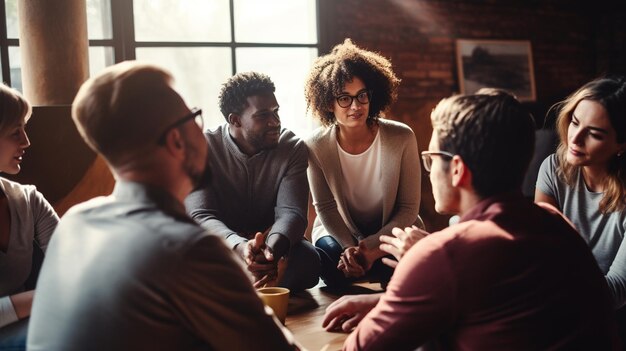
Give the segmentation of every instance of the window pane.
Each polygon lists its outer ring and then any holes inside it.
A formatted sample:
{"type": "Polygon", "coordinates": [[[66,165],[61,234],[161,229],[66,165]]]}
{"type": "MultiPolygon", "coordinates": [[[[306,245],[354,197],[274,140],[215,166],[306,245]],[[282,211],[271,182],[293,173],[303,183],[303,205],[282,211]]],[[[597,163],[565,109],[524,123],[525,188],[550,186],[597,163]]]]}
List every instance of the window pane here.
{"type": "Polygon", "coordinates": [[[134,0],[135,37],[137,41],[173,41],[196,42],[231,42],[230,27],[229,0],[134,0]]]}
{"type": "Polygon", "coordinates": [[[299,136],[304,138],[314,128],[314,120],[306,114],[306,106],[304,96],[304,83],[311,66],[317,55],[317,49],[303,48],[237,48],[236,53],[237,72],[252,71],[258,71],[269,75],[276,86],[276,95],[280,108],[280,115],[283,126],[291,130],[299,136]]]}
{"type": "Polygon", "coordinates": [[[93,76],[98,73],[106,67],[114,64],[114,52],[112,47],[89,47],[89,68],[90,76],[93,76]]]}
{"type": "Polygon", "coordinates": [[[234,0],[235,22],[235,41],[241,42],[286,43],[296,43],[313,44],[317,43],[317,25],[316,0],[234,0]]]}
{"type": "Polygon", "coordinates": [[[9,52],[9,63],[11,79],[11,86],[19,91],[23,92],[22,84],[21,69],[21,55],[19,47],[9,47],[8,54],[9,52]]]}
{"type": "Polygon", "coordinates": [[[217,100],[220,86],[232,73],[231,52],[229,48],[137,48],[136,53],[137,60],[154,63],[170,70],[175,79],[176,88],[185,100],[189,107],[196,106],[202,108],[206,128],[213,128],[226,121],[219,111],[217,100]]]}
{"type": "Polygon", "coordinates": [[[13,39],[19,38],[19,29],[18,12],[17,8],[18,4],[18,0],[5,0],[5,6],[7,25],[7,37],[13,39]]]}
{"type": "Polygon", "coordinates": [[[89,39],[112,39],[111,12],[110,0],[87,0],[86,5],[87,13],[88,35],[89,39]]]}

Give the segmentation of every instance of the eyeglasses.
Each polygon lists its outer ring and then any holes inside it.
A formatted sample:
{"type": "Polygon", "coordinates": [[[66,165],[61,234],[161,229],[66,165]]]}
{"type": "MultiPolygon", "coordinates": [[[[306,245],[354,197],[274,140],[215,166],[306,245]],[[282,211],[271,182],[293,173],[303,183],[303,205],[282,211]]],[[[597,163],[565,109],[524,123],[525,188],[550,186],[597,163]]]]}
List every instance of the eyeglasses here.
{"type": "Polygon", "coordinates": [[[336,97],[336,100],[339,106],[343,108],[346,108],[351,106],[355,98],[361,104],[368,104],[371,98],[372,92],[367,90],[363,90],[359,92],[358,91],[357,95],[353,96],[347,94],[343,94],[336,97]]]}
{"type": "Polygon", "coordinates": [[[197,108],[193,108],[189,114],[181,118],[166,128],[159,138],[158,140],[158,144],[161,145],[165,144],[166,135],[169,131],[182,125],[190,120],[194,119],[194,121],[202,130],[204,125],[204,121],[202,115],[202,109],[197,108]]]}
{"type": "Polygon", "coordinates": [[[439,156],[444,157],[448,159],[452,159],[455,155],[451,153],[444,151],[425,151],[420,154],[421,155],[425,170],[428,172],[432,171],[431,170],[432,162],[432,156],[439,156]]]}

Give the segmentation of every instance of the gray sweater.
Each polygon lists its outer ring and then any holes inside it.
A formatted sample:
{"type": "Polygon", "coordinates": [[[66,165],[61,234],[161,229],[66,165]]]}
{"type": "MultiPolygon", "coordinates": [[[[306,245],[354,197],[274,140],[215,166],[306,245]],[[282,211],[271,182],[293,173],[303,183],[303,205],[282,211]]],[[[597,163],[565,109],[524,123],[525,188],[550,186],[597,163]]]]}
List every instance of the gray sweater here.
{"type": "MultiPolygon", "coordinates": [[[[8,299],[10,295],[24,291],[24,283],[29,276],[32,268],[33,240],[37,243],[45,253],[52,234],[59,220],[53,208],[43,196],[33,185],[23,185],[0,177],[0,191],[4,192],[9,203],[11,220],[10,239],[7,252],[0,251],[0,299],[8,299]]],[[[0,316],[0,325],[17,320],[13,312],[6,315],[0,316]]]]}
{"type": "Polygon", "coordinates": [[[286,236],[292,245],[302,240],[307,224],[307,209],[309,188],[306,174],[308,153],[305,143],[288,130],[283,128],[276,148],[262,151],[252,156],[248,156],[241,152],[229,134],[227,123],[205,134],[209,145],[208,165],[212,176],[205,181],[202,188],[189,195],[185,202],[188,214],[205,228],[223,237],[229,247],[233,248],[255,232],[262,232],[271,227],[268,235],[279,234],[286,236]]]}

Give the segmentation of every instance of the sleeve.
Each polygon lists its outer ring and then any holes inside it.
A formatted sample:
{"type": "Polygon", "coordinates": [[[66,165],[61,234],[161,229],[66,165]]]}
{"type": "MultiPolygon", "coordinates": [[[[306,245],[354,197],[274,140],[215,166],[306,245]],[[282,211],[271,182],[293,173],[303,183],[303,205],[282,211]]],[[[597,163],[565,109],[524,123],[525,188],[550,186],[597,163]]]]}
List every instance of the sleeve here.
{"type": "MultiPolygon", "coordinates": [[[[354,239],[352,231],[348,227],[339,213],[337,206],[337,202],[327,182],[317,157],[313,151],[310,151],[309,156],[308,176],[313,202],[317,215],[325,229],[332,237],[336,239],[343,248],[354,246],[354,239]]],[[[328,172],[333,172],[337,170],[325,170],[328,172]]]]}
{"type": "Polygon", "coordinates": [[[536,188],[546,195],[550,196],[555,199],[557,199],[557,187],[555,182],[557,181],[556,166],[556,155],[552,154],[545,159],[542,163],[539,170],[537,178],[536,188]]]}
{"type": "Polygon", "coordinates": [[[293,350],[295,343],[292,334],[277,321],[270,309],[266,309],[252,287],[250,276],[246,275],[231,250],[227,249],[220,238],[208,234],[198,241],[186,254],[172,282],[170,293],[176,310],[184,324],[200,338],[210,344],[212,350],[293,350]]]}
{"type": "Polygon", "coordinates": [[[375,307],[365,317],[347,339],[344,345],[344,350],[382,350],[415,349],[426,342],[434,339],[453,324],[455,319],[455,312],[458,308],[457,297],[458,285],[446,251],[433,237],[428,237],[416,244],[399,263],[385,293],[375,307]]]}
{"type": "MultiPolygon", "coordinates": [[[[616,255],[605,277],[609,287],[609,289],[613,298],[613,304],[615,309],[623,307],[626,303],[626,240],[622,239],[616,255]]],[[[626,228],[626,222],[624,222],[621,229],[626,228]]]]}
{"type": "Polygon", "coordinates": [[[35,239],[43,251],[45,252],[51,237],[59,221],[59,218],[51,205],[40,192],[34,189],[30,194],[30,208],[33,215],[35,239]]]}
{"type": "Polygon", "coordinates": [[[296,146],[288,161],[288,170],[280,182],[276,198],[275,215],[275,220],[270,231],[269,235],[278,234],[286,236],[290,241],[290,245],[295,245],[301,241],[307,226],[307,212],[309,188],[307,179],[308,151],[304,142],[300,141],[296,146]]]}
{"type": "MultiPolygon", "coordinates": [[[[389,235],[394,227],[399,227],[403,228],[414,224],[418,217],[421,198],[421,167],[416,138],[411,129],[409,134],[407,133],[401,160],[399,172],[399,180],[396,201],[394,205],[393,215],[390,219],[378,232],[373,235],[369,236],[363,240],[368,248],[377,248],[380,244],[379,239],[380,235],[389,235]]],[[[392,152],[397,152],[397,150],[392,150],[392,152]]]]}
{"type": "Polygon", "coordinates": [[[203,187],[191,193],[185,200],[185,204],[188,214],[198,223],[212,234],[218,235],[223,238],[232,250],[237,244],[248,241],[246,239],[228,227],[221,221],[217,202],[210,184],[205,184],[203,187]]]}
{"type": "Polygon", "coordinates": [[[16,313],[12,302],[10,296],[6,296],[4,297],[0,297],[0,328],[1,328],[7,325],[15,322],[19,320],[16,313]]]}

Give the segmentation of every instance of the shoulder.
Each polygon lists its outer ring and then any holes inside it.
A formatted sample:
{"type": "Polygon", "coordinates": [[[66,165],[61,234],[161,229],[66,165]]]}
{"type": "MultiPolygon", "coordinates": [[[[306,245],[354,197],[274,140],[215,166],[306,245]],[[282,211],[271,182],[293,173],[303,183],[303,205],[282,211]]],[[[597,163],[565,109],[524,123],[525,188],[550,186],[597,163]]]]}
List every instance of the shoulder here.
{"type": "Polygon", "coordinates": [[[401,122],[385,119],[380,119],[379,124],[380,128],[383,133],[388,134],[394,136],[415,137],[412,129],[407,125],[401,122]]]}
{"type": "Polygon", "coordinates": [[[0,185],[2,189],[5,193],[8,198],[13,201],[25,202],[28,206],[44,202],[47,203],[43,195],[37,190],[36,186],[32,185],[26,185],[22,184],[0,177],[0,185]]]}
{"type": "Polygon", "coordinates": [[[290,130],[286,128],[282,128],[279,139],[279,148],[289,148],[287,149],[305,147],[306,149],[305,141],[297,136],[290,130]]]}
{"type": "Polygon", "coordinates": [[[207,142],[213,146],[215,146],[215,144],[222,144],[223,142],[224,135],[228,134],[228,125],[229,124],[225,123],[223,124],[218,126],[213,129],[207,129],[204,133],[205,137],[207,140],[207,142]]]}
{"type": "Polygon", "coordinates": [[[333,138],[334,134],[334,126],[327,127],[321,126],[315,130],[306,138],[305,142],[310,152],[315,155],[323,155],[328,154],[332,145],[337,140],[333,138]]]}

